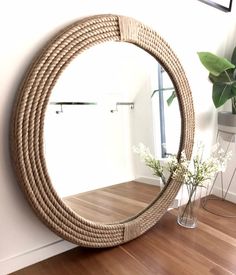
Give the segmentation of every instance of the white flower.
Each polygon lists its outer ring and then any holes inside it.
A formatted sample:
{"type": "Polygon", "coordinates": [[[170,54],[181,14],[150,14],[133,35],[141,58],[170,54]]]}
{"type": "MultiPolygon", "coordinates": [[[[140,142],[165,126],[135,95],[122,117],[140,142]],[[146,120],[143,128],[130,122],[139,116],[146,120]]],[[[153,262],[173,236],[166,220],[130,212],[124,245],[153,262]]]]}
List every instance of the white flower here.
{"type": "Polygon", "coordinates": [[[136,147],[137,146],[133,146],[133,151],[138,154],[139,154],[141,160],[145,162],[145,159],[149,158],[153,158],[152,154],[150,153],[150,149],[143,144],[144,143],[138,143],[140,144],[136,147]]]}
{"type": "Polygon", "coordinates": [[[224,171],[226,170],[227,162],[231,159],[232,155],[232,151],[226,152],[221,148],[220,147],[219,143],[216,144],[215,144],[212,151],[212,155],[215,159],[216,164],[218,172],[219,171],[225,172],[224,171]]]}
{"type": "Polygon", "coordinates": [[[198,143],[196,149],[196,153],[194,153],[192,159],[188,160],[184,151],[181,152],[180,160],[177,159],[176,156],[172,156],[167,159],[164,164],[160,162],[160,160],[154,158],[149,149],[144,145],[141,142],[138,147],[134,147],[134,151],[139,154],[142,161],[144,161],[147,166],[151,168],[155,175],[161,178],[164,184],[166,183],[166,174],[171,175],[172,178],[178,180],[182,179],[186,185],[191,186],[188,188],[196,188],[198,185],[203,187],[206,182],[214,177],[215,173],[221,171],[225,171],[228,160],[231,158],[231,152],[227,153],[217,144],[212,147],[212,151],[209,157],[205,159],[203,157],[204,146],[203,143],[198,143]]]}

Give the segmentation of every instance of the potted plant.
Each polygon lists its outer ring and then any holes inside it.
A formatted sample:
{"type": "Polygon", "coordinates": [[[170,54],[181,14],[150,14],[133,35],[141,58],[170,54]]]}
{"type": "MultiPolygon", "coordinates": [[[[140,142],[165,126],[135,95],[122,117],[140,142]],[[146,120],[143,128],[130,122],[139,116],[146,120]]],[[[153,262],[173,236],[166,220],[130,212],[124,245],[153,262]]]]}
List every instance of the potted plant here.
{"type": "Polygon", "coordinates": [[[236,48],[235,46],[232,56],[230,60],[216,55],[210,52],[197,52],[201,62],[204,66],[209,72],[209,78],[213,85],[212,88],[212,96],[213,102],[216,108],[223,106],[228,100],[231,100],[232,112],[218,112],[218,121],[219,129],[225,130],[228,132],[236,133],[236,71],[236,48]]]}

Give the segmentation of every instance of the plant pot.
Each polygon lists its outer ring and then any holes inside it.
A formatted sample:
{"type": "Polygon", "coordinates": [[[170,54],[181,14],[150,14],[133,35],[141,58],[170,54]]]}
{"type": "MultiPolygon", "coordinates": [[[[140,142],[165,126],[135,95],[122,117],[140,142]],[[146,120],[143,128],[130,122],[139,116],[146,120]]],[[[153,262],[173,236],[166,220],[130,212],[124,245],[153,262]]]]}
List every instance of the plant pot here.
{"type": "Polygon", "coordinates": [[[236,134],[236,114],[233,114],[229,112],[225,112],[222,111],[218,112],[218,130],[221,131],[233,134],[236,134]]]}

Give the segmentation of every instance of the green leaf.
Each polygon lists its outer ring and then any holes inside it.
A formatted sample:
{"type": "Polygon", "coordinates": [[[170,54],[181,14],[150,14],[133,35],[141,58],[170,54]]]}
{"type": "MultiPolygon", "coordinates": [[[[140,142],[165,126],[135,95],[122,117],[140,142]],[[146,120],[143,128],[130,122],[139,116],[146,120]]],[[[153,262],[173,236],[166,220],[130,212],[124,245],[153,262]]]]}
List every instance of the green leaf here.
{"type": "Polygon", "coordinates": [[[229,84],[225,83],[221,83],[217,82],[213,84],[212,97],[215,107],[217,108],[221,106],[229,99],[235,96],[235,88],[233,85],[236,83],[231,83],[229,84]]]}
{"type": "Polygon", "coordinates": [[[167,103],[169,107],[173,101],[177,96],[175,91],[175,89],[167,100],[167,103]]]}
{"type": "Polygon", "coordinates": [[[159,89],[154,90],[151,96],[151,99],[153,97],[155,93],[162,91],[168,91],[173,90],[173,87],[169,88],[165,88],[159,89]]]}
{"type": "Polygon", "coordinates": [[[236,95],[236,83],[235,81],[232,85],[232,93],[235,97],[236,95]]]}
{"type": "Polygon", "coordinates": [[[210,73],[209,76],[210,81],[213,83],[218,82],[227,83],[233,81],[234,81],[233,75],[234,71],[233,69],[229,69],[229,70],[222,72],[220,75],[216,76],[210,73]]]}
{"type": "Polygon", "coordinates": [[[219,75],[223,72],[229,69],[234,69],[235,67],[235,65],[230,62],[226,59],[221,57],[219,57],[209,52],[198,52],[198,56],[199,56],[201,62],[205,67],[212,75],[217,76],[219,75]]]}
{"type": "Polygon", "coordinates": [[[232,54],[231,61],[235,66],[236,64],[236,48],[235,46],[233,53],[232,54]]]}

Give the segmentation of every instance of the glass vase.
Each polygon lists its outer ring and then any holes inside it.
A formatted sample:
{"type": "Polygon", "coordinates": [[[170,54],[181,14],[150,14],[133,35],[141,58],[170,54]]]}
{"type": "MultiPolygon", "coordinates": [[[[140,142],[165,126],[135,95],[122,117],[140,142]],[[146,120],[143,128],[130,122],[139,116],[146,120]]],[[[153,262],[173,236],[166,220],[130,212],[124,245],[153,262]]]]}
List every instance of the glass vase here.
{"type": "Polygon", "coordinates": [[[182,226],[186,228],[193,228],[197,227],[197,221],[198,221],[197,217],[201,199],[202,187],[193,185],[191,184],[185,184],[182,186],[182,190],[179,209],[178,210],[177,223],[182,226]]]}

